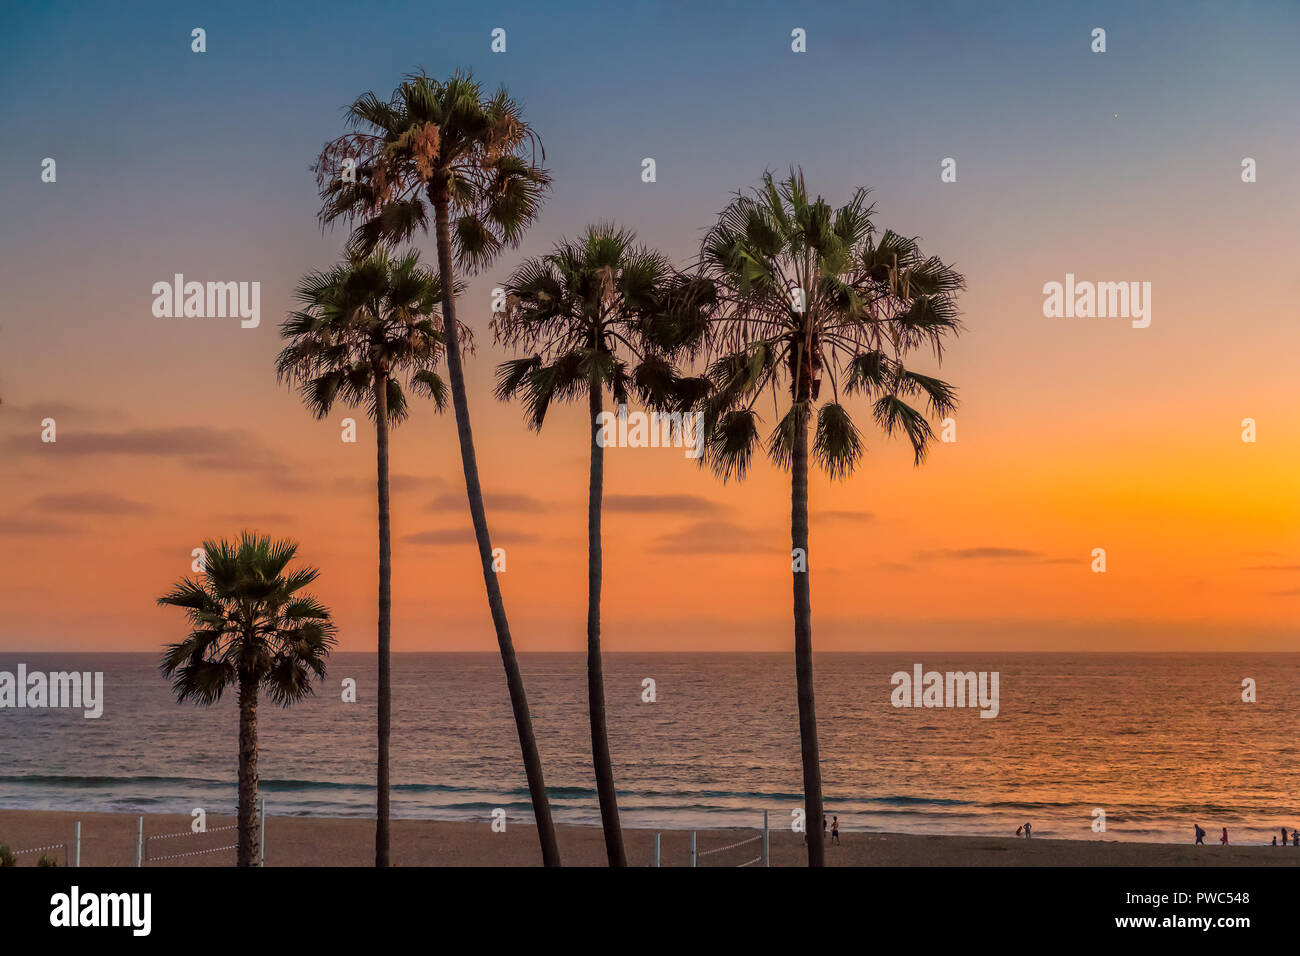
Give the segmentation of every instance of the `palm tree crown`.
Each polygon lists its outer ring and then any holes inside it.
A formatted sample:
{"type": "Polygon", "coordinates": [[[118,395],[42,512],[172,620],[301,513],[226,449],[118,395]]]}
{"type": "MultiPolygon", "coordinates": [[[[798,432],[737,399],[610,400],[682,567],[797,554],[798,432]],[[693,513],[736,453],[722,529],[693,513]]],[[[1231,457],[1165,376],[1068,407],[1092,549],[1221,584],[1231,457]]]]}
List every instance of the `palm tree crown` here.
{"type": "Polygon", "coordinates": [[[388,420],[394,424],[406,418],[408,406],[401,378],[405,374],[413,391],[431,397],[440,410],[445,406],[446,387],[435,369],[442,353],[442,324],[439,312],[441,285],[438,277],[420,266],[418,252],[412,251],[395,260],[381,248],[363,260],[351,261],[304,276],[295,294],[304,307],[290,314],[281,327],[281,335],[290,341],[277,358],[277,376],[299,383],[304,404],[319,418],[327,416],[337,398],[349,405],[365,405],[373,420],[376,413],[375,381],[384,380],[388,420]]]}
{"type": "Polygon", "coordinates": [[[563,240],[547,255],[525,262],[505,284],[507,310],[492,326],[499,341],[535,352],[530,356],[506,362],[498,366],[497,396],[503,400],[522,395],[529,427],[540,430],[552,401],[570,401],[607,386],[617,404],[626,404],[632,392],[649,404],[664,405],[671,401],[676,374],[658,341],[657,319],[663,312],[668,295],[679,280],[665,257],[636,243],[634,234],[609,223],[592,226],[578,241],[563,240]]]}
{"type": "Polygon", "coordinates": [[[956,407],[955,390],[946,383],[904,367],[905,356],[926,344],[940,360],[944,337],[960,330],[954,296],[965,285],[962,276],[935,257],[922,257],[915,240],[889,230],[876,237],[866,190],[858,189],[847,204],[835,210],[821,198],[809,200],[801,171],[794,170],[781,182],[766,173],[761,188],[734,199],[702,242],[701,272],[715,285],[716,310],[708,341],[714,358],[708,371],[715,390],[703,405],[709,437],[705,458],[723,478],[743,477],[758,439],[756,403],[764,392],[785,385],[792,402],[767,441],[767,452],[778,465],[789,467],[794,430],[810,421],[812,407],[822,396],[822,376],[829,378],[831,393],[818,410],[812,455],[832,478],[850,474],[865,450],[860,433],[841,400],[860,392],[874,399],[873,418],[889,435],[901,428],[912,445],[916,462],[922,462],[933,434],[925,415],[908,402],[923,397],[930,413],[944,415],[956,407]]]}
{"type": "Polygon", "coordinates": [[[178,700],[209,704],[219,700],[228,687],[245,679],[263,687],[273,701],[285,707],[312,694],[311,678],[324,678],[326,659],[334,645],[336,629],[329,610],[314,597],[300,592],[318,578],[318,571],[310,567],[288,570],[298,548],[295,543],[244,532],[236,545],[224,540],[204,542],[204,573],[201,579],[183,578],[157,604],[183,608],[193,630],[184,640],[167,646],[159,669],[170,679],[178,700]]]}
{"type": "Polygon", "coordinates": [[[340,218],[357,224],[349,243],[354,252],[367,253],[381,243],[401,243],[430,224],[430,205],[446,198],[452,213],[451,243],[459,267],[475,270],[493,260],[506,246],[515,246],[538,213],[551,178],[535,160],[545,157],[539,139],[523,119],[520,107],[502,88],[488,98],[471,74],[458,72],[444,82],[421,73],[409,75],[386,102],[368,91],[347,108],[347,118],[354,131],[327,143],[314,167],[324,202],[318,215],[326,224],[340,218]]]}

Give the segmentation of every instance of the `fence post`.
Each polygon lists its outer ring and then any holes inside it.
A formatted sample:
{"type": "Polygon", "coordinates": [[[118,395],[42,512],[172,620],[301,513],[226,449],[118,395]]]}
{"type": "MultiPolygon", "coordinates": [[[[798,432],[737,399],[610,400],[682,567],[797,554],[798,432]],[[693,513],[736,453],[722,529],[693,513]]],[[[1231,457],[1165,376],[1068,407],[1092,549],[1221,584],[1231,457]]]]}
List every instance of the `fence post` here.
{"type": "Polygon", "coordinates": [[[265,799],[264,795],[260,795],[259,832],[259,867],[264,866],[265,850],[265,799]]]}
{"type": "Polygon", "coordinates": [[[661,865],[661,836],[659,832],[656,832],[654,838],[654,861],[653,866],[658,869],[661,865]]]}
{"type": "Polygon", "coordinates": [[[143,816],[138,816],[137,837],[136,867],[140,867],[142,864],[143,840],[143,816]]]}
{"type": "Polygon", "coordinates": [[[763,839],[763,863],[764,867],[770,867],[769,827],[769,814],[768,810],[764,810],[763,839]]]}
{"type": "Polygon", "coordinates": [[[697,866],[697,848],[696,831],[691,831],[690,840],[690,866],[693,868],[697,866]]]}
{"type": "Polygon", "coordinates": [[[80,868],[81,848],[81,821],[77,821],[75,827],[75,853],[73,866],[80,868]]]}

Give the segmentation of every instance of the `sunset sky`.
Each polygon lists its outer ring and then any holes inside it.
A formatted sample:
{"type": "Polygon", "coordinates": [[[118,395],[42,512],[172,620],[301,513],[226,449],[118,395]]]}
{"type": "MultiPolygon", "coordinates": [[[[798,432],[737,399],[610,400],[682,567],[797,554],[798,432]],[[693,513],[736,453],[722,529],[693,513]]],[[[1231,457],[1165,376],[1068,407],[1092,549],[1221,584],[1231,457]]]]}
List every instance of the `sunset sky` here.
{"type": "MultiPolygon", "coordinates": [[[[320,229],[311,163],[324,142],[344,131],[340,108],[367,89],[386,97],[407,71],[470,68],[488,85],[506,84],[542,137],[555,187],[526,241],[469,284],[459,306],[479,345],[468,366],[471,410],[494,541],[508,551],[504,595],[519,650],[577,650],[585,646],[587,427],[584,407],[557,408],[540,436],[491,394],[494,366],[508,357],[487,332],[492,290],[522,261],[597,220],[616,219],[684,267],[729,195],[797,162],[812,189],[839,205],[857,185],[872,187],[879,225],[912,235],[967,276],[963,336],[952,344],[941,373],[960,389],[957,436],[916,469],[906,444],[871,431],[863,467],[843,483],[815,473],[811,486],[814,637],[818,649],[1295,650],[1300,601],[1300,189],[1300,7],[1278,4],[1099,4],[1087,15],[1022,4],[588,4],[408,5],[404,13],[377,17],[363,3],[178,5],[163,14],[61,3],[11,13],[0,41],[0,281],[0,650],[151,650],[183,633],[181,615],[153,606],[203,539],[251,528],[299,540],[302,558],[323,571],[316,591],[336,611],[344,650],[373,649],[377,584],[373,431],[360,414],[341,408],[319,423],[273,375],[279,328],[300,275],[337,259],[347,233],[320,229]],[[1124,318],[1044,318],[1042,285],[1065,278],[1152,283],[1152,325],[1137,330],[1124,318]],[[151,286],[178,273],[197,281],[260,281],[262,320],[154,318],[151,286]],[[340,421],[351,414],[361,425],[357,444],[340,442],[340,421]],[[1090,52],[1092,28],[1107,29],[1107,53],[1090,52]],[[41,443],[41,419],[56,419],[58,443],[41,443]],[[207,30],[207,53],[190,52],[192,28],[207,30]],[[1091,551],[1106,548],[1108,573],[1091,573],[1091,551]],[[640,181],[642,158],[656,158],[657,183],[640,181]],[[507,53],[489,51],[494,27],[507,30],[507,53]],[[42,158],[57,160],[57,183],[40,181],[42,158]],[[807,30],[807,53],[790,52],[793,28],[807,30]],[[956,158],[957,182],[939,181],[943,158],[956,158]],[[1258,182],[1242,183],[1242,158],[1257,160],[1258,182]],[[1257,421],[1258,442],[1242,442],[1242,419],[1257,421]]],[[[788,476],[761,460],[743,484],[724,484],[673,449],[610,449],[606,455],[604,647],[608,650],[783,650],[792,644],[788,476]]],[[[469,522],[452,418],[423,403],[393,435],[395,650],[495,650],[469,522]]],[[[416,240],[432,265],[433,239],[416,240]]]]}

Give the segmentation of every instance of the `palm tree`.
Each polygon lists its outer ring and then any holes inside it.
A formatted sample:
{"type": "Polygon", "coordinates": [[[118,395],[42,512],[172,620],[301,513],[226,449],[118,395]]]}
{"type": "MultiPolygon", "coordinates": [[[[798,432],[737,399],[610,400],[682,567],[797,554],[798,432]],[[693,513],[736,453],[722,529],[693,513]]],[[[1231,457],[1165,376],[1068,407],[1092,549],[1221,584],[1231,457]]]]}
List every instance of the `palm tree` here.
{"type": "Polygon", "coordinates": [[[594,770],[609,865],[627,866],[609,748],[600,640],[602,544],[603,447],[600,440],[605,386],[609,387],[615,405],[626,406],[630,391],[661,408],[669,404],[675,372],[654,341],[654,324],[674,283],[675,274],[664,256],[635,244],[635,234],[608,223],[590,227],[579,241],[560,241],[549,254],[524,263],[505,284],[507,313],[493,325],[499,339],[535,354],[499,365],[497,396],[504,400],[521,396],[530,428],[540,431],[553,400],[571,401],[587,395],[590,431],[589,533],[587,651],[588,700],[594,770]]]}
{"type": "Polygon", "coordinates": [[[378,728],[376,866],[389,866],[390,822],[391,646],[391,550],[389,472],[389,430],[407,417],[408,403],[401,379],[406,378],[412,390],[432,397],[439,411],[445,406],[445,385],[434,370],[441,353],[442,329],[437,313],[442,294],[439,279],[421,267],[415,250],[395,260],[382,248],[363,260],[349,261],[303,277],[295,296],[304,306],[281,324],[281,336],[290,341],[276,361],[278,378],[298,383],[303,402],[317,418],[327,417],[337,399],[350,406],[365,406],[376,427],[379,542],[379,573],[377,711],[378,728]]]}
{"type": "Polygon", "coordinates": [[[296,543],[243,532],[238,542],[204,541],[204,572],[201,578],[183,578],[157,604],[183,608],[192,630],[184,640],[166,647],[159,669],[170,680],[178,702],[216,703],[229,685],[237,688],[239,716],[238,824],[237,863],[240,867],[258,864],[257,822],[258,776],[258,696],[263,689],[274,703],[286,707],[312,694],[311,679],[325,676],[325,661],[336,641],[330,610],[302,590],[317,579],[319,572],[312,567],[288,568],[297,553],[296,543]]]}
{"type": "Polygon", "coordinates": [[[724,479],[743,479],[759,439],[756,403],[768,388],[778,415],[778,387],[787,387],[790,405],[767,440],[766,451],[775,464],[791,472],[791,524],[795,650],[807,840],[810,866],[824,864],[822,795],[813,682],[808,511],[809,425],[817,408],[812,457],[833,480],[852,473],[864,450],[861,434],[840,399],[860,393],[872,399],[872,417],[889,436],[901,428],[912,445],[916,465],[924,459],[933,435],[927,416],[907,402],[922,398],[931,414],[944,415],[956,408],[955,390],[943,381],[905,368],[904,359],[927,344],[939,362],[945,337],[961,330],[954,295],[965,286],[963,277],[936,257],[923,258],[915,241],[888,230],[876,237],[866,189],[858,189],[846,205],[835,210],[820,197],[809,200],[801,171],[778,182],[765,173],[761,187],[730,202],[706,236],[701,249],[701,272],[714,285],[714,315],[707,336],[713,392],[702,402],[707,438],[704,460],[724,479]],[[823,395],[823,375],[830,380],[830,396],[823,395]]]}
{"type": "Polygon", "coordinates": [[[340,219],[357,223],[349,243],[354,252],[365,255],[378,245],[404,242],[418,230],[427,231],[432,207],[442,293],[448,374],[469,504],[489,605],[503,662],[545,865],[559,865],[560,858],[531,717],[496,573],[470,423],[455,306],[455,268],[472,273],[488,264],[505,248],[516,246],[537,214],[550,177],[537,162],[538,139],[504,89],[488,97],[470,75],[458,73],[443,83],[422,73],[409,75],[386,102],[368,91],[346,109],[353,131],[326,144],[314,168],[323,199],[320,218],[324,224],[340,219]]]}

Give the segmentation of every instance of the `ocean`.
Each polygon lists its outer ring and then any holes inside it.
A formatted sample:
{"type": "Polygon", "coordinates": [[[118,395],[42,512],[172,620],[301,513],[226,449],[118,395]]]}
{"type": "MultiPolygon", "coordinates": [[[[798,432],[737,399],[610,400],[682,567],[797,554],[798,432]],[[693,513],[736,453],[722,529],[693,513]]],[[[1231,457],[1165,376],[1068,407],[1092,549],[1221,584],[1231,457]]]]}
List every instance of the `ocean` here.
{"type": "MultiPolygon", "coordinates": [[[[1267,842],[1280,826],[1300,827],[1300,654],[889,653],[817,655],[817,701],[826,810],[846,829],[945,834],[1010,834],[1027,821],[1039,837],[1190,842],[1194,822],[1209,830],[1211,843],[1226,826],[1234,843],[1267,842]],[[920,663],[926,671],[999,672],[998,716],[982,719],[979,707],[893,707],[891,675],[920,663]],[[1246,678],[1256,682],[1256,702],[1241,700],[1246,678]]],[[[766,810],[774,827],[787,827],[802,801],[793,658],[783,654],[610,654],[605,665],[612,753],[624,826],[651,828],[760,827],[766,810]],[[642,700],[646,678],[654,680],[655,702],[642,700]]],[[[103,671],[103,716],[86,720],[80,710],[0,709],[0,807],[82,811],[231,813],[236,801],[237,726],[234,693],[211,709],[176,703],[151,654],[3,654],[0,671],[103,671]]],[[[495,654],[394,654],[393,814],[400,817],[486,821],[500,807],[512,821],[532,819],[501,663],[495,654]]],[[[284,710],[264,700],[260,709],[260,774],[269,815],[367,816],[374,814],[374,654],[336,654],[316,697],[284,710]],[[342,702],[341,681],[356,679],[358,702],[342,702]]],[[[582,654],[521,654],[521,661],[555,817],[560,823],[597,824],[582,654]]]]}

